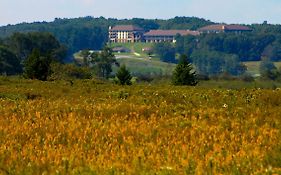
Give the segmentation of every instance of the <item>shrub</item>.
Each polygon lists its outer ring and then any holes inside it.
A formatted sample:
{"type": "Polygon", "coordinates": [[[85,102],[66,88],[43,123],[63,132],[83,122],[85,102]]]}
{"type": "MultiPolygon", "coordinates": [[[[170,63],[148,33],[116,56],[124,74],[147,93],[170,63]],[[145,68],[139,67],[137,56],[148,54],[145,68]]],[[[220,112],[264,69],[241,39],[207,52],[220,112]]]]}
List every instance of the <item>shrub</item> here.
{"type": "Polygon", "coordinates": [[[241,80],[247,82],[251,82],[255,81],[255,78],[249,74],[243,74],[240,78],[241,80]]]}
{"type": "Polygon", "coordinates": [[[52,73],[50,77],[49,76],[49,80],[61,80],[78,79],[90,79],[92,76],[90,68],[86,67],[80,67],[73,64],[65,64],[65,65],[57,63],[55,63],[51,65],[52,73]]]}
{"type": "Polygon", "coordinates": [[[25,60],[24,65],[24,77],[32,79],[36,79],[44,81],[46,81],[51,72],[51,59],[45,56],[42,56],[39,50],[38,49],[34,49],[27,59],[25,60]]]}
{"type": "Polygon", "coordinates": [[[276,80],[280,75],[280,73],[272,61],[271,61],[267,58],[263,58],[262,62],[261,60],[260,68],[261,76],[263,79],[276,80]]]}

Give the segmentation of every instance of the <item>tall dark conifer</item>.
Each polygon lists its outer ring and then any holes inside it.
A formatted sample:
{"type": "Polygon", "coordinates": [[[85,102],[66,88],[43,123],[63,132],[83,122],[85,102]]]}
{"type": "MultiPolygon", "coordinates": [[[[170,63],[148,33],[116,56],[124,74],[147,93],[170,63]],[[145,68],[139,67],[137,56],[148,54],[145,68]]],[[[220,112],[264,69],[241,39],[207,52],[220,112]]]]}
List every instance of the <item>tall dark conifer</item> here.
{"type": "Polygon", "coordinates": [[[197,85],[198,82],[196,77],[196,73],[193,69],[192,65],[190,64],[186,55],[181,55],[179,62],[179,63],[173,73],[172,82],[175,85],[188,85],[193,86],[197,85]]]}

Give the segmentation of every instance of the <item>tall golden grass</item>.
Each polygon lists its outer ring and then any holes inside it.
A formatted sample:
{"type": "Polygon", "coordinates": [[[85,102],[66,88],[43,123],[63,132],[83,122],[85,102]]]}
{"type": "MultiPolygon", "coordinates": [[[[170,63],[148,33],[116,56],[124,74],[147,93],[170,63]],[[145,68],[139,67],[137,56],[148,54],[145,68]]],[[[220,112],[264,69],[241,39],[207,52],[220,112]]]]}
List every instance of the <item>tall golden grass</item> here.
{"type": "Polygon", "coordinates": [[[281,90],[270,90],[252,89],[230,90],[187,87],[178,87],[167,85],[136,85],[129,87],[123,87],[95,81],[74,81],[74,84],[66,82],[44,82],[25,80],[19,80],[1,79],[0,84],[0,174],[275,174],[281,173],[281,122],[281,90]]]}

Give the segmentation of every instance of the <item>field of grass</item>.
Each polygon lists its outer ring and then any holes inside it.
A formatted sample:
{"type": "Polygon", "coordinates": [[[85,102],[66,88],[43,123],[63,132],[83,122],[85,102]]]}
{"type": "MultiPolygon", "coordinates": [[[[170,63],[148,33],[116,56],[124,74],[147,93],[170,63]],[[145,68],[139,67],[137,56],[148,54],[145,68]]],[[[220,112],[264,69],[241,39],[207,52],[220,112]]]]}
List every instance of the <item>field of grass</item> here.
{"type": "MultiPolygon", "coordinates": [[[[125,64],[128,68],[132,75],[150,75],[171,76],[173,71],[176,66],[175,64],[162,62],[158,61],[144,59],[132,58],[121,58],[123,59],[118,59],[118,62],[121,64],[125,64]]],[[[116,71],[115,68],[114,71],[116,71]]]]}
{"type": "Polygon", "coordinates": [[[250,82],[246,82],[239,80],[211,80],[207,81],[199,81],[198,87],[199,86],[203,88],[207,88],[226,89],[238,90],[245,89],[259,89],[257,88],[264,89],[272,89],[281,88],[281,83],[276,81],[271,81],[257,80],[250,82]]]}
{"type": "Polygon", "coordinates": [[[110,47],[125,47],[129,49],[134,53],[134,52],[138,54],[139,54],[140,57],[148,58],[148,55],[142,51],[143,48],[152,47],[153,45],[153,43],[144,43],[141,42],[137,43],[110,43],[110,47]]]}
{"type": "MultiPolygon", "coordinates": [[[[262,61],[251,61],[247,62],[243,62],[247,67],[248,70],[246,71],[252,75],[259,75],[260,73],[259,69],[260,65],[260,62],[262,61]]],[[[274,63],[277,68],[281,67],[281,62],[274,62],[274,63]]]]}
{"type": "Polygon", "coordinates": [[[281,100],[281,89],[244,89],[234,90],[202,87],[178,87],[172,86],[167,83],[153,84],[139,84],[123,87],[96,80],[77,80],[70,83],[66,81],[46,82],[14,78],[0,77],[0,174],[66,174],[172,174],[281,174],[281,112],[280,108],[281,100]]]}

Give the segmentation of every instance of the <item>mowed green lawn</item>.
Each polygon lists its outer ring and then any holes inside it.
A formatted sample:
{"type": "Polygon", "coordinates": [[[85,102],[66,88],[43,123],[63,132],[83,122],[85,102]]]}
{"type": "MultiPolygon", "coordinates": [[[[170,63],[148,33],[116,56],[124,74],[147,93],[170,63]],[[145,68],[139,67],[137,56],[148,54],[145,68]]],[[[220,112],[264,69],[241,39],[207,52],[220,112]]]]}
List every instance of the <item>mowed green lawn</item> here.
{"type": "Polygon", "coordinates": [[[144,48],[151,48],[153,45],[153,43],[144,43],[140,42],[138,43],[110,43],[109,46],[113,48],[114,47],[125,47],[131,50],[132,53],[136,53],[141,55],[140,56],[148,57],[148,55],[141,50],[144,48]]]}

